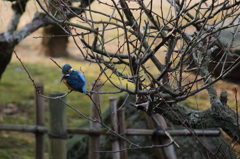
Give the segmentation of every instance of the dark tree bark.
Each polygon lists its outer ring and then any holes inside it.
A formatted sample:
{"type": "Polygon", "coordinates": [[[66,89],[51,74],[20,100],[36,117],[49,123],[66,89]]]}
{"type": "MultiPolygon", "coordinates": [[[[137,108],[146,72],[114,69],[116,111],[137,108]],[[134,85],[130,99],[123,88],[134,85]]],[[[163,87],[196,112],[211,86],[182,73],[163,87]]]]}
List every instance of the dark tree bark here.
{"type": "Polygon", "coordinates": [[[12,52],[14,48],[19,42],[12,37],[11,38],[11,34],[13,34],[17,27],[17,25],[21,16],[25,10],[26,4],[27,4],[27,0],[21,0],[17,2],[15,2],[12,4],[12,8],[14,12],[14,16],[12,18],[11,22],[8,27],[6,32],[0,34],[0,80],[2,76],[2,75],[10,61],[12,56],[12,52]]]}
{"type": "Polygon", "coordinates": [[[12,55],[13,44],[11,43],[6,42],[4,36],[3,38],[3,34],[0,34],[0,80],[2,76],[2,75],[5,70],[11,59],[12,55]]]}
{"type": "MultiPolygon", "coordinates": [[[[2,75],[4,72],[11,59],[15,46],[19,44],[23,39],[38,29],[43,26],[46,26],[50,24],[52,24],[56,23],[45,14],[41,13],[35,13],[35,16],[31,22],[25,26],[18,30],[16,30],[16,27],[18,23],[18,20],[14,19],[12,21],[9,25],[8,29],[5,33],[1,33],[0,36],[0,77],[1,79],[2,75]]],[[[20,18],[22,16],[16,16],[17,13],[15,13],[15,16],[20,18]]]]}
{"type": "Polygon", "coordinates": [[[203,110],[195,110],[185,106],[179,103],[168,104],[163,102],[163,104],[161,104],[155,109],[157,113],[161,114],[170,121],[174,124],[178,125],[182,125],[196,129],[217,128],[222,128],[224,132],[226,132],[231,138],[236,139],[239,143],[239,140],[237,140],[240,135],[238,121],[240,120],[240,114],[233,109],[228,106],[227,103],[227,97],[228,95],[226,91],[223,91],[220,96],[220,100],[218,99],[214,100],[211,102],[211,106],[209,109],[203,110]]]}

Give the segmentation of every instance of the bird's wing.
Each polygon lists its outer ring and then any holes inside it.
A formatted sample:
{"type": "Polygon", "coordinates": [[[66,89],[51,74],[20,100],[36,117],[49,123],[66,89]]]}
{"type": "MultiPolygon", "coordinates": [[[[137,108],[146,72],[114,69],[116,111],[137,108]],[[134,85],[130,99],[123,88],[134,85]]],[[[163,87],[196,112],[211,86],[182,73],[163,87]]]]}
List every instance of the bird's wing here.
{"type": "Polygon", "coordinates": [[[82,87],[84,87],[86,82],[84,76],[77,71],[75,70],[73,70],[70,74],[70,75],[67,82],[68,82],[68,84],[76,90],[82,89],[82,87]]]}
{"type": "Polygon", "coordinates": [[[78,75],[80,79],[81,79],[84,84],[86,83],[85,77],[80,73],[78,75]]]}

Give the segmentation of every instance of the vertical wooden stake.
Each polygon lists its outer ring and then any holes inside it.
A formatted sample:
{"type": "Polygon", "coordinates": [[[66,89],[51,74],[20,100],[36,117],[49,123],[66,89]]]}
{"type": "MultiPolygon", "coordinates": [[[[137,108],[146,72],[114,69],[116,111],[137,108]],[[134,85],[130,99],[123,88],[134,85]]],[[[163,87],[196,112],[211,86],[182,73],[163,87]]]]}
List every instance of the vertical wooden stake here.
{"type": "MultiPolygon", "coordinates": [[[[167,159],[171,158],[172,159],[177,159],[177,158],[174,148],[173,144],[171,145],[167,146],[169,147],[164,147],[163,149],[166,157],[167,159]]],[[[162,115],[156,113],[155,115],[158,120],[164,129],[167,129],[168,127],[166,122],[162,115]]],[[[160,138],[160,140],[162,144],[166,144],[170,142],[170,139],[165,137],[161,137],[163,138],[160,138]]]]}
{"type": "MultiPolygon", "coordinates": [[[[159,158],[163,159],[167,159],[172,158],[170,159],[175,159],[177,158],[174,150],[174,146],[172,145],[170,145],[170,146],[162,148],[157,148],[156,150],[158,157],[159,158]]],[[[164,137],[156,137],[155,141],[152,142],[156,145],[165,144],[166,144],[170,142],[168,138],[164,137]]],[[[159,114],[154,114],[160,123],[163,128],[166,129],[167,129],[167,124],[164,118],[159,114]]],[[[157,127],[157,125],[147,114],[146,116],[149,128],[153,129],[157,127]]]]}
{"type": "MultiPolygon", "coordinates": [[[[109,99],[110,107],[110,111],[111,123],[111,127],[117,134],[118,132],[118,127],[119,121],[118,123],[117,106],[117,98],[115,97],[110,97],[109,99]]],[[[119,141],[118,138],[114,137],[114,139],[112,143],[112,151],[119,151],[120,149],[119,141]]],[[[112,153],[113,157],[113,159],[120,159],[120,152],[115,152],[117,153],[112,153]]]]}
{"type": "MultiPolygon", "coordinates": [[[[44,93],[44,89],[43,84],[39,83],[36,84],[37,88],[35,88],[35,121],[35,125],[38,126],[44,126],[44,113],[45,107],[44,102],[44,98],[43,98],[37,94],[37,89],[42,94],[44,93]]],[[[35,135],[35,159],[44,159],[44,133],[36,132],[35,135]]]]}
{"type": "MultiPolygon", "coordinates": [[[[147,121],[149,129],[150,128],[151,129],[155,129],[156,127],[156,126],[153,120],[146,114],[145,113],[147,121]]],[[[161,148],[156,148],[155,150],[157,154],[158,157],[156,158],[166,159],[164,152],[165,151],[161,148]]],[[[161,144],[158,139],[152,142],[154,143],[152,144],[157,145],[161,145],[161,144]]]]}
{"type": "MultiPolygon", "coordinates": [[[[119,133],[125,137],[126,138],[125,132],[126,132],[125,117],[125,108],[121,108],[118,112],[118,121],[120,125],[119,126],[119,133]]],[[[127,150],[122,151],[120,152],[121,158],[122,159],[128,159],[128,155],[127,150]]],[[[120,140],[120,149],[123,149],[127,147],[127,145],[126,141],[122,140],[120,140]]]]}
{"type": "MultiPolygon", "coordinates": [[[[53,159],[66,159],[67,157],[67,152],[66,141],[67,137],[66,122],[66,107],[64,103],[59,99],[50,99],[49,107],[50,117],[50,126],[49,130],[50,144],[50,158],[53,159]]],[[[64,95],[62,94],[64,93],[54,92],[50,94],[50,97],[55,97],[60,96],[64,95]]],[[[65,96],[62,100],[66,100],[65,96]]]]}
{"type": "MultiPolygon", "coordinates": [[[[100,135],[89,135],[89,154],[88,158],[91,159],[100,159],[100,154],[95,151],[100,151],[100,135]]],[[[90,117],[91,119],[95,119],[100,120],[100,115],[99,117],[101,102],[101,95],[99,94],[93,94],[92,96],[92,100],[95,101],[91,103],[91,108],[90,117]]],[[[90,129],[97,129],[101,127],[101,125],[100,124],[96,122],[90,121],[90,129]]],[[[101,89],[102,85],[98,84],[97,84],[93,90],[97,92],[101,92],[101,89]]]]}

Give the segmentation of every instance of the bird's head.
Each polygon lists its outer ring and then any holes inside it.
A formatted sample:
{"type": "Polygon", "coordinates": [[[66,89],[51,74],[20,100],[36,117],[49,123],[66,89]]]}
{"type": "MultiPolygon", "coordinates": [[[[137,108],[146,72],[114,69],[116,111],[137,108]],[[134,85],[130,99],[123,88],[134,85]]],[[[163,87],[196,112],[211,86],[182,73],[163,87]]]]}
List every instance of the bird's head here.
{"type": "Polygon", "coordinates": [[[68,73],[68,71],[72,68],[71,65],[67,64],[65,64],[62,68],[62,73],[64,74],[68,73]]]}
{"type": "Polygon", "coordinates": [[[67,76],[67,73],[70,72],[68,71],[72,69],[71,65],[67,64],[66,64],[62,67],[62,71],[63,75],[60,81],[62,81],[65,76],[67,76]]]}

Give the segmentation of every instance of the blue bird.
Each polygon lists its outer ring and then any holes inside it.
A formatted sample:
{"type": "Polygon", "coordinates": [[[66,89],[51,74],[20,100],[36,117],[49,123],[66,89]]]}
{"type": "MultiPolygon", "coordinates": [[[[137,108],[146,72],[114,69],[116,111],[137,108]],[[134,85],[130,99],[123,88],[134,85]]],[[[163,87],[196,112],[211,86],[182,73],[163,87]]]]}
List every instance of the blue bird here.
{"type": "Polygon", "coordinates": [[[68,88],[69,90],[73,91],[77,91],[82,93],[87,94],[87,91],[85,89],[86,82],[85,78],[81,73],[76,70],[75,70],[70,66],[72,65],[66,64],[62,67],[62,71],[63,75],[61,79],[68,88]]]}

